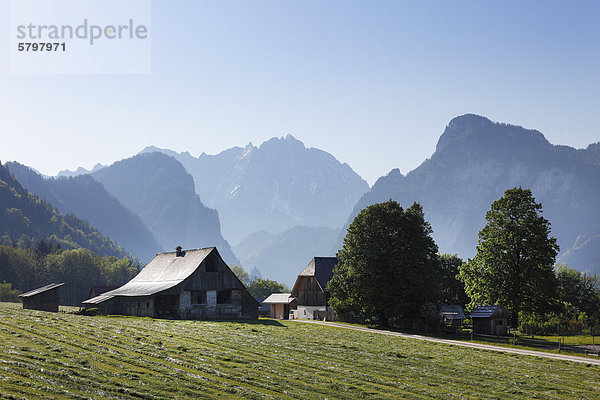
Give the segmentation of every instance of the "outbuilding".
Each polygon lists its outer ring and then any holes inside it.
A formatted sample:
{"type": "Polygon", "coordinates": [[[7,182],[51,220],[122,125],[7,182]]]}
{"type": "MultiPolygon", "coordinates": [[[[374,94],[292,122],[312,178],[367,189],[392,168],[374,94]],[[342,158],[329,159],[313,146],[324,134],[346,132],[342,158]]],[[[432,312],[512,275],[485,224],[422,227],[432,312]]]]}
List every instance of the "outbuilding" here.
{"type": "Polygon", "coordinates": [[[289,319],[290,311],[296,309],[296,304],[297,302],[295,298],[291,296],[291,293],[274,293],[267,297],[262,303],[270,305],[270,317],[276,319],[289,319]]]}
{"type": "Polygon", "coordinates": [[[47,285],[19,295],[23,303],[23,309],[28,309],[52,312],[58,312],[59,308],[59,288],[65,284],[63,283],[54,283],[47,285]]]}
{"type": "Polygon", "coordinates": [[[215,247],[204,248],[184,251],[179,245],[175,252],[158,253],[133,279],[121,287],[84,301],[86,307],[97,307],[103,314],[112,314],[179,319],[256,319],[258,315],[258,303],[224,261],[215,247]]]}
{"type": "Polygon", "coordinates": [[[456,326],[460,326],[466,317],[462,308],[460,305],[442,305],[440,314],[444,323],[449,325],[456,326]]]}
{"type": "Polygon", "coordinates": [[[501,305],[486,305],[484,306],[478,306],[474,308],[470,315],[473,325],[473,334],[480,334],[495,335],[499,336],[506,335],[507,331],[507,320],[508,314],[501,305]]]}

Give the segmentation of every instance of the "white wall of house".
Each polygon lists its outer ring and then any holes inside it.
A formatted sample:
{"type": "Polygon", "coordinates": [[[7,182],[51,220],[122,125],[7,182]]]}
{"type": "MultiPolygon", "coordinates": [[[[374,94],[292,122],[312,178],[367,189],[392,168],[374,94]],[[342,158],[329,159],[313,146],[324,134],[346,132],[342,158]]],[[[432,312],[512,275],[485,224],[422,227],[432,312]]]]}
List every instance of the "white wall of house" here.
{"type": "Polygon", "coordinates": [[[313,315],[315,310],[325,311],[327,307],[323,306],[306,306],[298,305],[296,310],[295,315],[297,319],[308,319],[312,320],[313,319],[313,315]]]}

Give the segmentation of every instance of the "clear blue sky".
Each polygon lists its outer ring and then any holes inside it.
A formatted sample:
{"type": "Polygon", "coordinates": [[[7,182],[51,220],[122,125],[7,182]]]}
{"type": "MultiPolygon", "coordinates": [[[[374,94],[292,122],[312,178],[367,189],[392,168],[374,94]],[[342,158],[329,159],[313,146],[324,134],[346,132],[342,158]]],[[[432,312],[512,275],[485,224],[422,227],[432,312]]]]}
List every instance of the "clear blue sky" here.
{"type": "MultiPolygon", "coordinates": [[[[150,144],[182,151],[215,153],[232,146],[242,146],[251,141],[256,145],[271,137],[292,134],[309,146],[323,149],[349,164],[370,183],[396,167],[406,174],[433,153],[438,137],[452,117],[471,112],[499,121],[538,129],[553,143],[581,147],[600,140],[600,3],[596,1],[558,2],[422,1],[160,1],[152,2],[152,73],[148,75],[9,75],[7,29],[0,29],[0,161],[16,160],[49,174],[82,166],[89,168],[97,162],[108,163],[131,155],[150,144]]],[[[0,0],[0,25],[8,24],[8,0],[0,0]]]]}

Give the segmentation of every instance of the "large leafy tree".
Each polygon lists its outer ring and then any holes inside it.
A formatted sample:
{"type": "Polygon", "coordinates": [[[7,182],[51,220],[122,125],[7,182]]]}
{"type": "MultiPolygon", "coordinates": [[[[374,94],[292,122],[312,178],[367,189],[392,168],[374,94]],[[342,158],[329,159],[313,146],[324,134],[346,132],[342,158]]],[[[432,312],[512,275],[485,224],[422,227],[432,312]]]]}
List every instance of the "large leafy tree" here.
{"type": "Polygon", "coordinates": [[[471,306],[486,304],[502,304],[511,316],[511,325],[518,326],[518,313],[523,312],[532,315],[540,315],[553,309],[557,295],[557,284],[553,267],[559,248],[555,238],[550,236],[550,223],[541,216],[542,204],[536,203],[531,190],[519,188],[508,189],[499,200],[494,201],[486,215],[487,225],[479,232],[479,240],[475,257],[460,267],[460,277],[465,284],[465,289],[471,300],[471,306]]]}
{"type": "Polygon", "coordinates": [[[441,279],[441,303],[446,304],[459,305],[463,307],[470,301],[465,291],[464,284],[458,277],[460,267],[463,263],[463,260],[455,254],[443,254],[439,256],[441,279]]]}
{"type": "Polygon", "coordinates": [[[429,223],[425,221],[422,208],[417,202],[405,210],[395,201],[390,201],[370,206],[360,212],[349,227],[342,250],[338,254],[339,262],[327,287],[330,293],[330,304],[338,314],[354,313],[365,319],[376,319],[383,325],[387,325],[392,319],[410,323],[416,319],[422,306],[427,302],[437,300],[439,289],[437,247],[431,236],[432,231],[429,223]]]}

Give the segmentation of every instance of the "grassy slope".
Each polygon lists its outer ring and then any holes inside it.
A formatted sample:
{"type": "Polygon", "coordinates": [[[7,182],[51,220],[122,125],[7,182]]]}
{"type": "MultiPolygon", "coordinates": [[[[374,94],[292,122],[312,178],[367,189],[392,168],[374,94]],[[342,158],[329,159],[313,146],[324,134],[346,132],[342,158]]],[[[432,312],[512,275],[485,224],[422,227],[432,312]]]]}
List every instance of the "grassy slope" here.
{"type": "Polygon", "coordinates": [[[141,318],[103,317],[85,317],[66,314],[54,314],[21,310],[19,305],[0,303],[0,398],[173,398],[177,397],[218,398],[423,398],[544,398],[587,399],[598,398],[600,368],[581,364],[462,348],[438,344],[292,322],[260,321],[247,323],[152,320],[141,318]]]}

